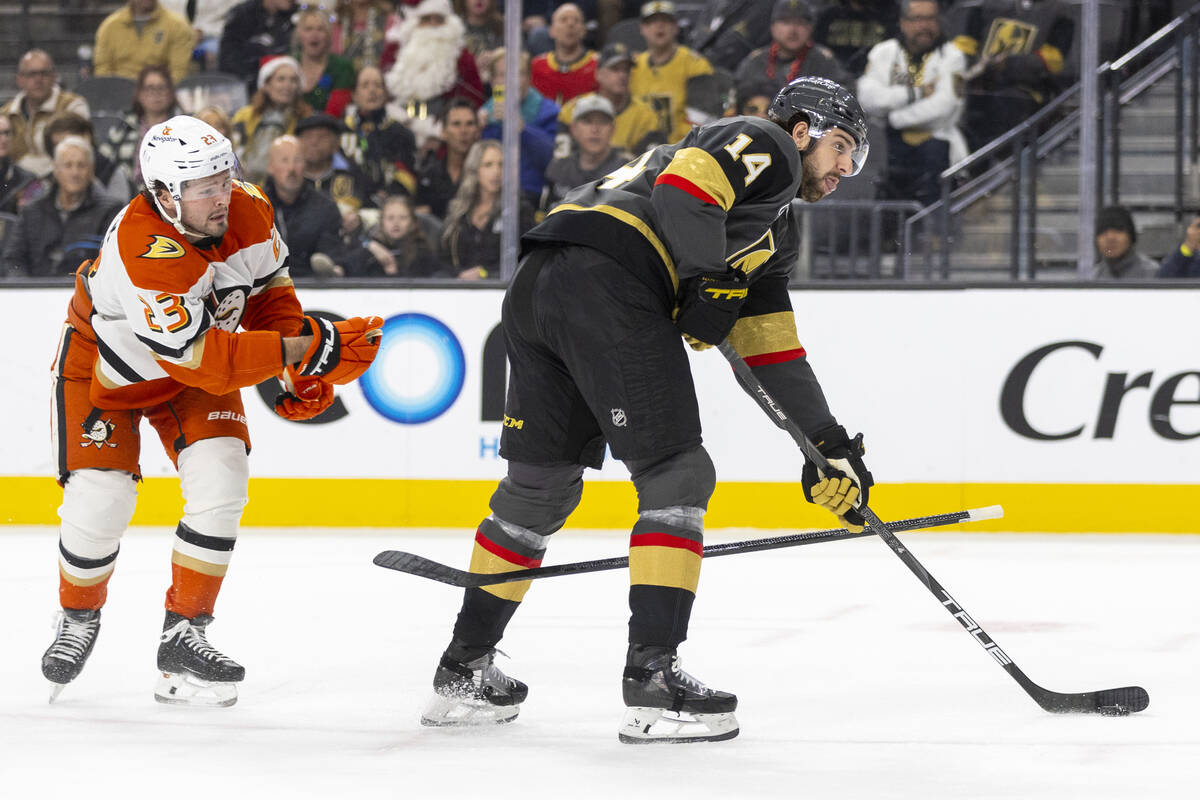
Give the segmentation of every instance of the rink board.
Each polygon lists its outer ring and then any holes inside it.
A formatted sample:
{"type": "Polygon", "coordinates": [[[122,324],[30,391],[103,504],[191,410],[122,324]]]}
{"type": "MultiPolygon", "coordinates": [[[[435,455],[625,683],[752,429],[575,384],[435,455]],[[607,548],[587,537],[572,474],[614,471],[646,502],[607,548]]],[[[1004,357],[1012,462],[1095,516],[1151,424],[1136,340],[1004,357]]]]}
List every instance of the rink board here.
{"type": "MultiPolygon", "coordinates": [[[[971,530],[1200,532],[1200,351],[1195,344],[1194,321],[1200,289],[1136,290],[1081,288],[1068,290],[797,291],[792,294],[800,336],[836,414],[849,430],[865,432],[869,465],[879,482],[871,503],[885,519],[1000,503],[1007,518],[971,530]]],[[[293,424],[275,416],[268,402],[276,390],[243,393],[253,438],[251,501],[244,520],[251,525],[320,526],[467,526],[476,524],[504,465],[497,452],[503,405],[504,362],[499,333],[500,290],[301,290],[306,309],[346,316],[373,312],[386,318],[385,349],[363,383],[341,389],[335,419],[319,424],[293,424]]],[[[711,527],[824,527],[829,519],[803,502],[797,482],[802,461],[795,447],[737,387],[719,353],[691,353],[708,448],[717,464],[720,485],[707,518],[711,527]]],[[[59,497],[49,439],[49,369],[69,292],[29,289],[0,292],[0,314],[9,342],[33,343],[0,352],[0,369],[12,378],[5,402],[7,429],[0,450],[0,523],[53,524],[59,497]]],[[[572,526],[604,528],[628,526],[637,506],[623,466],[610,460],[590,480],[572,526]]],[[[174,525],[181,504],[171,465],[146,429],[137,524],[174,525]]]]}

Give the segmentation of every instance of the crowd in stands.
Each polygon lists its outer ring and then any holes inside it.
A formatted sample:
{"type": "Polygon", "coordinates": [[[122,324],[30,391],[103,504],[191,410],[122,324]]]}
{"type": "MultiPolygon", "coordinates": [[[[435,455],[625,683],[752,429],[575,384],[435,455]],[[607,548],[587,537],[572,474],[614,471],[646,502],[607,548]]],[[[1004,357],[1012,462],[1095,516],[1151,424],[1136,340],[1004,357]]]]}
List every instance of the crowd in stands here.
{"type": "MultiPolygon", "coordinates": [[[[65,275],[94,253],[111,218],[142,187],[137,152],[146,129],[183,111],[202,117],[232,139],[243,179],[259,184],[275,206],[278,227],[290,247],[292,275],[334,279],[345,276],[497,278],[506,90],[518,92],[520,230],[526,230],[584,183],[607,175],[655,145],[678,142],[698,123],[734,113],[765,117],[777,89],[802,74],[828,77],[856,90],[872,121],[876,197],[930,203],[937,199],[939,173],[1047,102],[1072,58],[1073,23],[1061,0],[711,0],[682,13],[672,0],[525,0],[517,87],[507,87],[502,0],[344,0],[323,6],[284,0],[130,0],[105,19],[95,34],[93,74],[130,79],[130,103],[102,125],[84,98],[61,88],[51,56],[36,47],[20,57],[16,96],[0,110],[0,214],[5,214],[0,275],[65,275]],[[240,103],[191,108],[177,91],[182,80],[205,72],[229,77],[240,103]]],[[[1130,215],[1107,208],[1099,221],[1097,278],[1135,275],[1200,276],[1200,218],[1188,228],[1186,242],[1159,267],[1129,256],[1137,237],[1130,215]],[[1105,238],[1114,230],[1132,241],[1123,249],[1105,238]]]]}

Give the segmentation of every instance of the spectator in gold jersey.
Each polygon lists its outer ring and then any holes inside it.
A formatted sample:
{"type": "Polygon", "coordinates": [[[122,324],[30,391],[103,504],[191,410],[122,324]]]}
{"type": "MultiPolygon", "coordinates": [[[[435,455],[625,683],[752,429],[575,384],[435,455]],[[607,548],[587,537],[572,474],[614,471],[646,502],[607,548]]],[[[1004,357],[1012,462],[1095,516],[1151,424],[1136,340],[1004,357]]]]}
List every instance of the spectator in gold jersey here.
{"type": "Polygon", "coordinates": [[[675,4],[669,0],[652,0],[640,7],[641,31],[648,48],[635,58],[630,77],[630,95],[648,104],[659,117],[659,129],[669,142],[679,141],[692,128],[686,117],[686,89],[688,79],[712,72],[712,67],[703,56],[678,43],[679,26],[675,4]]]}

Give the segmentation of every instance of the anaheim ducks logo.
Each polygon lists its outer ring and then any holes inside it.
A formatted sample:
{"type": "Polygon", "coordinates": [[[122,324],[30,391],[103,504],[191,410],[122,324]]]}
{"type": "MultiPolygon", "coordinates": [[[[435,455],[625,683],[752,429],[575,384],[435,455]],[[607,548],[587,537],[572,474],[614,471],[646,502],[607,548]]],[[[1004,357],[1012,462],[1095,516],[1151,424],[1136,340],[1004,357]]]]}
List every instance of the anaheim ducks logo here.
{"type": "Polygon", "coordinates": [[[186,254],[184,248],[175,240],[163,235],[154,235],[147,249],[140,257],[152,259],[172,259],[181,257],[186,254]]]}
{"type": "Polygon", "coordinates": [[[209,305],[212,310],[213,324],[217,327],[228,332],[235,332],[244,313],[248,294],[245,287],[233,287],[227,289],[214,291],[215,298],[210,298],[209,305]]]}
{"type": "Polygon", "coordinates": [[[106,446],[116,448],[116,444],[109,441],[115,430],[115,425],[111,420],[101,419],[96,421],[80,436],[85,440],[79,443],[82,448],[93,444],[98,450],[106,446]]]}

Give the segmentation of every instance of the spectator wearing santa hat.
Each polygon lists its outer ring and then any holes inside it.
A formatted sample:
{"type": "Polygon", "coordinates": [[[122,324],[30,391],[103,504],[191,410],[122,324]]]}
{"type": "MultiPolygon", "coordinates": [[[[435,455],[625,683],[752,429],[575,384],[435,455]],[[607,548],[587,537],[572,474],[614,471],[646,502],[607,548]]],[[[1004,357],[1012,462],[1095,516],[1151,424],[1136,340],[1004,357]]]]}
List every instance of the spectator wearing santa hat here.
{"type": "Polygon", "coordinates": [[[389,107],[390,115],[409,126],[416,136],[420,146],[438,137],[440,132],[436,119],[449,101],[457,97],[466,97],[477,107],[483,102],[483,89],[475,59],[465,47],[465,26],[461,18],[453,13],[448,0],[423,0],[404,12],[402,20],[387,33],[388,40],[399,45],[399,54],[384,78],[393,100],[389,107]]]}
{"type": "Polygon", "coordinates": [[[256,90],[249,104],[238,110],[232,120],[232,143],[241,165],[243,176],[252,182],[261,183],[267,175],[268,151],[272,142],[281,135],[293,133],[298,121],[312,115],[313,109],[301,97],[300,68],[298,62],[289,56],[278,56],[266,60],[259,69],[256,90]]]}

